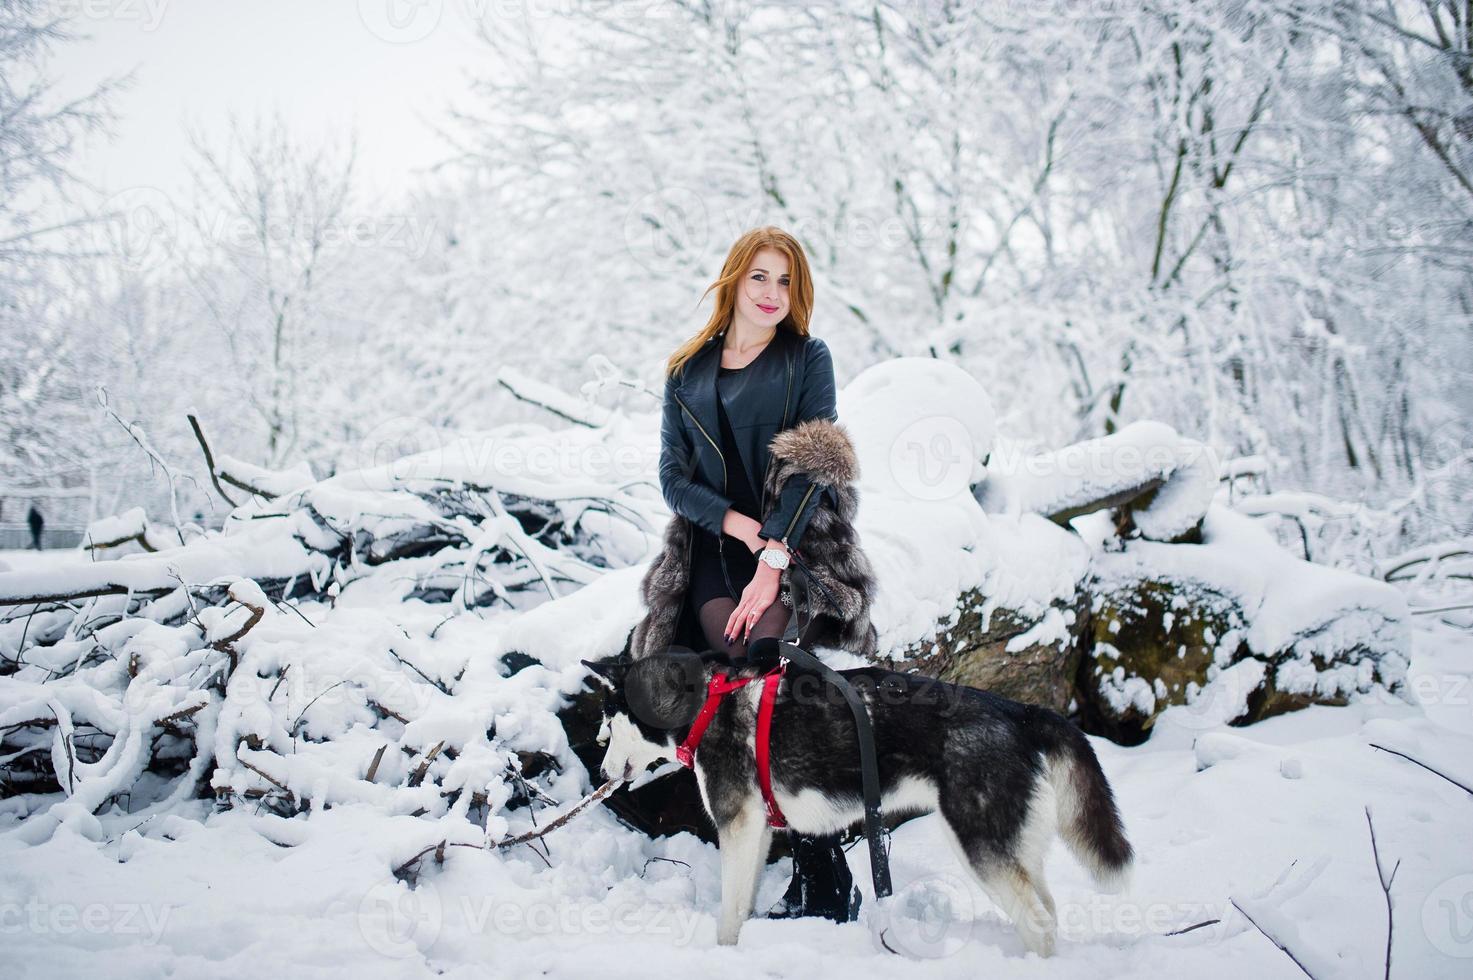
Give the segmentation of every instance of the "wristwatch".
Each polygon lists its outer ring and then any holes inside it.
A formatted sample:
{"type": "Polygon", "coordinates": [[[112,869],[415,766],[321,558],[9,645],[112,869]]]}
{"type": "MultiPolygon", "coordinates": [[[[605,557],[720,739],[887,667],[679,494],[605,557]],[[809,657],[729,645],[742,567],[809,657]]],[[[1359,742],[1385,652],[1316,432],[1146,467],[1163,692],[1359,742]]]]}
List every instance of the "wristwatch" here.
{"type": "Polygon", "coordinates": [[[787,553],[779,549],[766,548],[758,554],[758,558],[773,568],[779,570],[789,567],[790,559],[787,553]]]}

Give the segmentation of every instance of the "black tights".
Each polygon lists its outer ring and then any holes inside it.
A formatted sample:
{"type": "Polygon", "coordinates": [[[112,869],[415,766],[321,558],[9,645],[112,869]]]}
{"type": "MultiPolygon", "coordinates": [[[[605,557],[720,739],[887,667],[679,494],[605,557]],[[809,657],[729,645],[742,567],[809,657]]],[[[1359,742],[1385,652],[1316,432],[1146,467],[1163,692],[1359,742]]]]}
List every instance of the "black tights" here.
{"type": "Polygon", "coordinates": [[[737,605],[737,601],[723,595],[706,601],[700,608],[700,624],[707,643],[711,650],[726,654],[735,665],[746,661],[748,643],[764,637],[782,638],[790,621],[791,611],[779,601],[774,601],[755,622],[747,638],[742,638],[741,633],[729,644],[724,640],[723,633],[731,616],[737,605]]]}

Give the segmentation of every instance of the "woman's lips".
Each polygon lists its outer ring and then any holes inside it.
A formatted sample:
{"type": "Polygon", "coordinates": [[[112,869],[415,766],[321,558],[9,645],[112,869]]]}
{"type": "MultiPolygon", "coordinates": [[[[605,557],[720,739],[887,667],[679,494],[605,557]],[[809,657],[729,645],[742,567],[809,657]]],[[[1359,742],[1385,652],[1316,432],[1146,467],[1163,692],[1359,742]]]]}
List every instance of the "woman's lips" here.
{"type": "Polygon", "coordinates": [[[769,307],[759,303],[757,306],[765,313],[771,314],[777,311],[778,307],[774,306],[769,307]]]}

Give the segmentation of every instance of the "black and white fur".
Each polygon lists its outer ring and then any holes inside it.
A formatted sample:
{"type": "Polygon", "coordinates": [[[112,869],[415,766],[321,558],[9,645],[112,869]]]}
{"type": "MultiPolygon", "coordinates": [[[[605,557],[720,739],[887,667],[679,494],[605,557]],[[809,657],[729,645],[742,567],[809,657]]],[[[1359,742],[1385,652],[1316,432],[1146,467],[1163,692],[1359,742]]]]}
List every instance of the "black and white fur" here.
{"type": "MultiPolygon", "coordinates": [[[[1043,873],[1045,855],[1056,832],[1104,890],[1115,892],[1127,884],[1133,858],[1110,787],[1083,732],[1058,713],[975,689],[875,667],[841,670],[868,707],[875,736],[885,813],[938,811],[957,857],[1016,926],[1026,947],[1045,957],[1054,951],[1058,916],[1043,873]]],[[[793,831],[822,836],[860,822],[863,810],[856,726],[848,705],[816,677],[790,667],[776,698],[770,737],[773,794],[793,831]]],[[[693,765],[703,803],[718,833],[723,894],[717,943],[735,945],[742,924],[751,914],[770,841],[754,758],[756,710],[762,684],[754,682],[726,696],[698,746],[693,765]]],[[[652,763],[672,759],[703,699],[711,669],[725,664],[710,654],[674,654],[637,661],[583,662],[610,684],[600,741],[608,745],[602,768],[607,777],[639,775],[652,763]]]]}

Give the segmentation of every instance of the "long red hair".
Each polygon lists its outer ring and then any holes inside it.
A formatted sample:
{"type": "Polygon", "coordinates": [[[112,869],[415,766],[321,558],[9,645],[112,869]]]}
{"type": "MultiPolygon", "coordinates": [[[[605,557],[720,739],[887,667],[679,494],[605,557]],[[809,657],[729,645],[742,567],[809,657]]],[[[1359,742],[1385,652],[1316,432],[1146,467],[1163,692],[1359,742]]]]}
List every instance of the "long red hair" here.
{"type": "Polygon", "coordinates": [[[778,330],[786,329],[801,337],[807,337],[813,304],[813,284],[804,250],[794,237],[777,227],[768,225],[750,230],[737,239],[728,252],[720,276],[702,293],[701,302],[713,288],[716,292],[714,309],[706,325],[678,348],[667,361],[667,377],[673,374],[710,339],[729,325],[734,315],[737,285],[751,264],[756,253],[764,247],[770,247],[786,255],[789,262],[789,290],[790,308],[787,316],[778,325],[778,330]]]}

